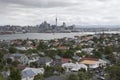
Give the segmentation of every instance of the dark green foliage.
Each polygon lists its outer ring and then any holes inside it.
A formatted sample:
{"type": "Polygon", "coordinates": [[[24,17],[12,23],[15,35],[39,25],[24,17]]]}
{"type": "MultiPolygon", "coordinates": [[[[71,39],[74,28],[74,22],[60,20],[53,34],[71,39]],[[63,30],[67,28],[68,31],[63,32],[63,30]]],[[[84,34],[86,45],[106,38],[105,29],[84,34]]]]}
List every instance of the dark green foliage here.
{"type": "Polygon", "coordinates": [[[2,71],[3,70],[5,66],[5,62],[3,58],[3,54],[4,53],[0,52],[0,70],[2,71]]]}
{"type": "Polygon", "coordinates": [[[74,57],[74,52],[71,48],[71,51],[70,49],[66,51],[63,56],[65,58],[72,58],[73,55],[74,57]]]}
{"type": "Polygon", "coordinates": [[[45,52],[47,56],[48,56],[54,59],[56,54],[57,54],[57,51],[55,50],[46,50],[45,52]]]}
{"type": "Polygon", "coordinates": [[[59,75],[65,73],[65,69],[63,67],[59,66],[55,66],[54,69],[54,71],[57,71],[59,75]]]}
{"type": "Polygon", "coordinates": [[[2,75],[1,73],[0,76],[0,80],[6,80],[2,75]]]}
{"type": "Polygon", "coordinates": [[[18,67],[17,66],[20,62],[16,60],[12,62],[12,64],[14,67],[18,67]]]}
{"type": "Polygon", "coordinates": [[[59,74],[57,75],[64,74],[65,70],[65,69],[60,66],[48,67],[50,66],[45,66],[44,68],[45,70],[44,77],[49,77],[56,74],[54,74],[55,71],[59,74]]]}
{"type": "Polygon", "coordinates": [[[47,45],[42,41],[40,41],[37,47],[38,50],[42,51],[46,49],[47,47],[47,45]]]}
{"type": "Polygon", "coordinates": [[[78,76],[74,74],[70,74],[66,80],[79,80],[79,77],[78,76]]]}
{"type": "Polygon", "coordinates": [[[45,72],[44,73],[44,77],[48,77],[53,75],[54,70],[53,67],[50,67],[46,66],[45,68],[44,66],[45,72]]]}
{"type": "Polygon", "coordinates": [[[95,57],[100,58],[102,58],[103,52],[99,51],[95,51],[93,52],[95,57]]]}
{"type": "Polygon", "coordinates": [[[112,63],[116,63],[116,59],[114,55],[113,54],[109,54],[111,55],[106,56],[106,60],[107,59],[112,63]]]}
{"type": "Polygon", "coordinates": [[[81,50],[81,46],[77,46],[76,48],[75,46],[75,50],[81,50]]]}
{"type": "Polygon", "coordinates": [[[21,80],[21,74],[20,70],[16,69],[17,68],[12,67],[10,71],[10,77],[9,75],[8,80],[21,80]]]}
{"type": "Polygon", "coordinates": [[[11,58],[7,58],[6,60],[7,64],[11,64],[12,63],[12,59],[11,58]]]}
{"type": "Polygon", "coordinates": [[[36,62],[31,62],[30,65],[30,67],[36,67],[37,69],[38,66],[36,62]]]}
{"type": "Polygon", "coordinates": [[[35,49],[29,49],[25,51],[27,54],[37,53],[39,52],[35,49]]]}
{"type": "Polygon", "coordinates": [[[39,74],[35,76],[33,80],[45,80],[44,76],[40,74],[39,74]]]}
{"type": "Polygon", "coordinates": [[[112,54],[113,51],[111,46],[106,46],[104,51],[104,55],[105,54],[107,55],[112,54]]]}
{"type": "Polygon", "coordinates": [[[90,76],[87,72],[79,71],[78,74],[70,74],[67,78],[66,80],[90,80],[90,76]]]}
{"type": "Polygon", "coordinates": [[[9,52],[12,53],[16,53],[17,51],[18,50],[14,47],[12,45],[9,49],[9,52]]]}
{"type": "Polygon", "coordinates": [[[88,73],[84,72],[82,72],[82,71],[78,73],[79,80],[90,80],[88,73]]]}
{"type": "Polygon", "coordinates": [[[108,80],[120,80],[120,66],[110,66],[112,67],[108,67],[106,71],[107,71],[108,75],[108,80]]]}
{"type": "Polygon", "coordinates": [[[87,55],[87,53],[82,51],[81,53],[76,53],[77,56],[82,57],[85,55],[87,55]]]}

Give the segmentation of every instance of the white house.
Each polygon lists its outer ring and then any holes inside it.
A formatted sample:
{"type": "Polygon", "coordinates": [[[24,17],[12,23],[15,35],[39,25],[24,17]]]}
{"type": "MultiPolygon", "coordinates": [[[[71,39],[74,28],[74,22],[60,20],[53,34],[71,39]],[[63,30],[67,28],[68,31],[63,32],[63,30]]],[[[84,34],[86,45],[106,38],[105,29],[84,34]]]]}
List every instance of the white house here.
{"type": "Polygon", "coordinates": [[[81,69],[85,69],[87,72],[87,68],[89,68],[85,65],[83,64],[79,64],[77,62],[71,70],[72,71],[79,71],[81,69]]]}
{"type": "Polygon", "coordinates": [[[12,56],[14,60],[18,60],[21,64],[27,64],[29,60],[28,58],[25,54],[15,53],[16,54],[11,54],[11,58],[12,56]]]}
{"type": "Polygon", "coordinates": [[[3,58],[6,60],[8,59],[12,59],[12,61],[18,60],[16,61],[18,61],[22,64],[27,64],[29,60],[27,56],[25,54],[15,53],[13,54],[5,54],[3,58]]]}
{"type": "Polygon", "coordinates": [[[40,58],[38,54],[33,53],[29,58],[28,64],[30,64],[30,63],[38,61],[39,59],[40,58]]]}
{"type": "Polygon", "coordinates": [[[93,58],[83,58],[80,63],[83,64],[90,66],[88,67],[92,69],[97,68],[100,66],[104,66],[108,63],[107,62],[101,59],[93,58]]]}
{"type": "Polygon", "coordinates": [[[42,65],[50,66],[50,62],[51,63],[54,61],[49,57],[40,57],[38,61],[36,61],[39,67],[40,66],[44,66],[42,65]]]}
{"type": "Polygon", "coordinates": [[[16,47],[17,50],[24,50],[22,51],[27,50],[26,47],[21,47],[23,46],[19,47],[16,47]]]}
{"type": "Polygon", "coordinates": [[[44,68],[26,68],[21,72],[22,76],[22,80],[33,80],[35,75],[40,74],[44,74],[44,68]]]}
{"type": "Polygon", "coordinates": [[[82,51],[87,53],[91,53],[94,49],[95,48],[85,48],[80,51],[82,51]]]}
{"type": "Polygon", "coordinates": [[[67,69],[67,71],[79,71],[81,69],[85,69],[87,72],[87,66],[83,64],[75,63],[65,63],[61,65],[63,66],[62,67],[67,69]]]}

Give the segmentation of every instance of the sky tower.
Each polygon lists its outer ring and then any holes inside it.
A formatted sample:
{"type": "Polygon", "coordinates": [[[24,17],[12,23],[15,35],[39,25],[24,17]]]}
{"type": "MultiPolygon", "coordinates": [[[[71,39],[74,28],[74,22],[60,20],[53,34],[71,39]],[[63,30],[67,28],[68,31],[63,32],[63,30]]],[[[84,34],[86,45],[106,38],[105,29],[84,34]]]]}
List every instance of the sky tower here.
{"type": "Polygon", "coordinates": [[[56,24],[56,28],[57,26],[57,19],[58,21],[57,16],[55,20],[56,24]]]}

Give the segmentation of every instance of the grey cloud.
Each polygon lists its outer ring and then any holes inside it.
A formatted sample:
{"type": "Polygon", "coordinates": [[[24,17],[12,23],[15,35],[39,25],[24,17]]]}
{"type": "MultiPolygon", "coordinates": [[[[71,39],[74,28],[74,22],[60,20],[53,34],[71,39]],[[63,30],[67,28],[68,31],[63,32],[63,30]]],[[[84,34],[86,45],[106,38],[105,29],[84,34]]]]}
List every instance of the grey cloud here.
{"type": "Polygon", "coordinates": [[[68,6],[75,5],[78,3],[74,3],[69,1],[55,0],[0,0],[0,2],[2,2],[8,4],[15,4],[22,5],[26,7],[31,7],[44,8],[58,7],[63,7],[68,6]]]}
{"type": "Polygon", "coordinates": [[[120,0],[0,0],[0,25],[3,24],[16,24],[25,25],[34,24],[32,25],[38,24],[45,20],[53,24],[55,23],[55,19],[56,15],[57,14],[59,21],[57,22],[61,24],[63,21],[69,24],[73,24],[88,23],[94,24],[94,23],[98,24],[105,23],[120,23],[120,16],[119,18],[120,10],[120,4],[119,6],[120,0]]]}

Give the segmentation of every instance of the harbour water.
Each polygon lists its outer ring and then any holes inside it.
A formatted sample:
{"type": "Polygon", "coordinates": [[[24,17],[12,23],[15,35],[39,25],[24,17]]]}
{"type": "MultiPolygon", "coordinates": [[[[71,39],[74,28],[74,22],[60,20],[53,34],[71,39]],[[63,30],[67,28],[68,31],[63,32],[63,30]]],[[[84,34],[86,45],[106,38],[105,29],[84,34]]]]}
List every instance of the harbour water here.
{"type": "MultiPolygon", "coordinates": [[[[95,34],[95,32],[77,32],[75,33],[30,33],[20,34],[16,34],[4,35],[0,35],[0,40],[8,40],[21,39],[28,39],[26,38],[30,39],[34,39],[45,40],[55,39],[67,37],[69,38],[73,38],[75,36],[80,36],[88,34],[95,34]]],[[[113,31],[111,32],[104,32],[107,33],[120,33],[120,32],[113,31]]]]}
{"type": "Polygon", "coordinates": [[[21,39],[28,39],[26,38],[31,39],[36,39],[45,40],[56,39],[66,37],[72,38],[77,35],[79,35],[79,33],[27,33],[23,34],[16,34],[4,35],[0,35],[0,40],[8,40],[21,39]]]}

